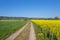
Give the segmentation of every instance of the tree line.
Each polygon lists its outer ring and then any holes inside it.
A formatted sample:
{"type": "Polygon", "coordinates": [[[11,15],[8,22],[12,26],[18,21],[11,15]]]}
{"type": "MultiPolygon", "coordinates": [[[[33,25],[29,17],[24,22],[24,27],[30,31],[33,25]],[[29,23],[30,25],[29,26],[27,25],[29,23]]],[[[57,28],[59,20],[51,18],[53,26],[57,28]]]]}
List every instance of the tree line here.
{"type": "Polygon", "coordinates": [[[0,20],[18,20],[25,19],[26,21],[27,17],[10,17],[4,16],[0,16],[0,20]]]}
{"type": "Polygon", "coordinates": [[[30,19],[34,19],[45,20],[60,20],[60,18],[57,16],[53,18],[34,18],[22,17],[10,17],[4,16],[0,16],[0,20],[19,20],[24,19],[25,20],[30,19]]]}

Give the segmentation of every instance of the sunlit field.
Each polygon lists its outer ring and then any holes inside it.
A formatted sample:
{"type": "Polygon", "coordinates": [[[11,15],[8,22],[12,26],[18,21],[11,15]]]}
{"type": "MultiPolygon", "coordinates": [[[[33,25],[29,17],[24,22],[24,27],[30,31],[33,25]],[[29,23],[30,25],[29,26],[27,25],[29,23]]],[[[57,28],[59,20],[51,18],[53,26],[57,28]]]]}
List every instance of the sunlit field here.
{"type": "Polygon", "coordinates": [[[36,32],[37,40],[60,40],[60,20],[30,20],[34,23],[36,32]]]}
{"type": "Polygon", "coordinates": [[[18,20],[0,20],[0,40],[3,40],[10,35],[19,29],[24,25],[26,24],[26,21],[22,20],[24,21],[18,20]]]}

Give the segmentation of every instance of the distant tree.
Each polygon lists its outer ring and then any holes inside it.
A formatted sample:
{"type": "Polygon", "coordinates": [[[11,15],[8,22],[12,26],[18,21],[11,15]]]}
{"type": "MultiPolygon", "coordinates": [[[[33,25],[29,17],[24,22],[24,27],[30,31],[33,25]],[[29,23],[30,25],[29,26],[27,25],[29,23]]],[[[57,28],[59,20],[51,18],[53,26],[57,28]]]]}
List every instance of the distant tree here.
{"type": "Polygon", "coordinates": [[[57,16],[53,18],[56,19],[56,20],[60,18],[57,16]]]}
{"type": "Polygon", "coordinates": [[[1,20],[5,17],[2,16],[0,16],[0,20],[1,20]]]}

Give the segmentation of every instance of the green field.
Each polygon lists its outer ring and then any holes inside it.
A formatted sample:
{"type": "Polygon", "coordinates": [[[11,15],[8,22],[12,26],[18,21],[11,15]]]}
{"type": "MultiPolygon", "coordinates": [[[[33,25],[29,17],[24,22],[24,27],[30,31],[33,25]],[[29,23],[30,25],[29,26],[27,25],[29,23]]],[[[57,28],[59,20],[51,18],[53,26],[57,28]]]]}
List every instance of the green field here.
{"type": "Polygon", "coordinates": [[[10,21],[6,20],[7,21],[2,20],[2,22],[0,19],[0,40],[3,40],[11,34],[18,30],[19,29],[25,24],[26,24],[26,21],[22,20],[12,20],[14,21],[8,20],[10,21]]]}

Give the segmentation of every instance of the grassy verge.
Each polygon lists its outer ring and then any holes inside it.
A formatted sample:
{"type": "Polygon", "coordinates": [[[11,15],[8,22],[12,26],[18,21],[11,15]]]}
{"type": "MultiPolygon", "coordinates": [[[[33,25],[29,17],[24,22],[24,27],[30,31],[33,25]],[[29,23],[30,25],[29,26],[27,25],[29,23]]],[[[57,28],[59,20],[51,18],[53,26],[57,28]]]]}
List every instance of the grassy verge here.
{"type": "Polygon", "coordinates": [[[54,34],[49,32],[49,29],[45,30],[42,29],[44,28],[42,28],[38,25],[34,23],[33,22],[36,34],[36,40],[57,40],[56,34],[55,36],[54,34]]]}
{"type": "Polygon", "coordinates": [[[26,21],[22,20],[24,21],[16,20],[18,21],[0,21],[0,40],[3,40],[11,34],[18,30],[19,29],[25,24],[26,24],[26,21]]]}

